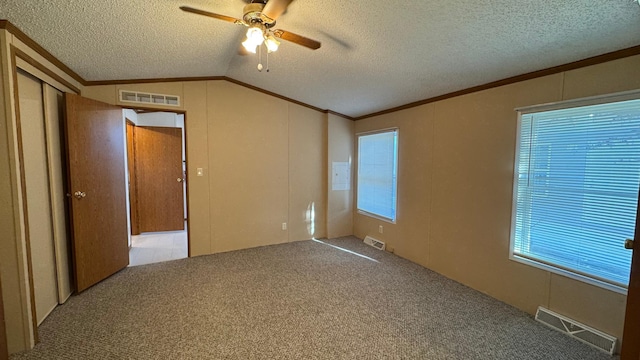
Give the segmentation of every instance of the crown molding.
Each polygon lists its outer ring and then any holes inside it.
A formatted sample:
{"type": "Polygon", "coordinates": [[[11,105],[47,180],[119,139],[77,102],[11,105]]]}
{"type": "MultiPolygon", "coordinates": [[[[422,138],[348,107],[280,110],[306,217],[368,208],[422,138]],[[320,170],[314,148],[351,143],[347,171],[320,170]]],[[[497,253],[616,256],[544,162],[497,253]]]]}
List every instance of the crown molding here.
{"type": "Polygon", "coordinates": [[[8,20],[0,20],[0,29],[6,30],[28,46],[71,77],[83,85],[87,82],[79,75],[72,70],[41,46],[34,41],[8,20]]]}
{"type": "Polygon", "coordinates": [[[346,119],[355,120],[351,117],[328,109],[322,109],[306,103],[278,94],[226,76],[210,76],[208,77],[187,77],[165,78],[130,79],[93,81],[87,81],[84,86],[116,85],[154,83],[179,82],[204,81],[225,81],[248,88],[252,90],[266,94],[319,112],[340,116],[346,119]]]}
{"type": "Polygon", "coordinates": [[[481,85],[445,94],[422,100],[399,106],[354,118],[355,121],[361,120],[377,116],[391,113],[423,105],[455,97],[498,87],[524,81],[546,76],[590,66],[624,58],[640,54],[640,45],[619,50],[561,65],[531,72],[511,77],[481,85]]]}
{"type": "Polygon", "coordinates": [[[356,121],[391,113],[431,103],[451,98],[506,85],[594,65],[640,54],[640,45],[615,51],[565,64],[531,72],[511,77],[433,97],[361,116],[353,117],[339,113],[329,109],[321,109],[312,105],[254,86],[226,76],[190,77],[111,80],[87,81],[64,64],[30,38],[8,20],[0,20],[0,29],[7,30],[53,64],[84,86],[113,85],[170,82],[205,81],[220,80],[226,81],[315,110],[323,113],[336,115],[352,121],[356,121]]]}

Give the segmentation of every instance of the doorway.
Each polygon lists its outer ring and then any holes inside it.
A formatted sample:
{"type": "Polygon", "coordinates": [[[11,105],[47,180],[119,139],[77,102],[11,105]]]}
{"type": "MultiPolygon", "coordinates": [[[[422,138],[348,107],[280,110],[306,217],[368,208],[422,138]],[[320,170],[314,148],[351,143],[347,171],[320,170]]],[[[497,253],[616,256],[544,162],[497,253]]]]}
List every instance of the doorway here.
{"type": "Polygon", "coordinates": [[[186,140],[184,134],[184,114],[169,112],[124,110],[127,126],[127,143],[130,237],[129,266],[135,266],[180,259],[188,257],[188,241],[186,195],[186,140]]]}

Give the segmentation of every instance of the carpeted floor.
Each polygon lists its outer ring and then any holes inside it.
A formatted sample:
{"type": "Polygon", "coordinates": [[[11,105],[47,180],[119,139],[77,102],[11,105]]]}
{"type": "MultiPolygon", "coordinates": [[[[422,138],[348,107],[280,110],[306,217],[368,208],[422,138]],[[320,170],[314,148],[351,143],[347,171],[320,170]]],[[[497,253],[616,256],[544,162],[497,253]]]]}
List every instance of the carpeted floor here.
{"type": "Polygon", "coordinates": [[[13,355],[11,359],[446,359],[558,359],[567,360],[612,359],[608,355],[545,327],[525,313],[401,258],[363,245],[357,238],[349,237],[327,241],[305,241],[128,268],[59,306],[39,328],[41,342],[32,351],[13,355]]]}

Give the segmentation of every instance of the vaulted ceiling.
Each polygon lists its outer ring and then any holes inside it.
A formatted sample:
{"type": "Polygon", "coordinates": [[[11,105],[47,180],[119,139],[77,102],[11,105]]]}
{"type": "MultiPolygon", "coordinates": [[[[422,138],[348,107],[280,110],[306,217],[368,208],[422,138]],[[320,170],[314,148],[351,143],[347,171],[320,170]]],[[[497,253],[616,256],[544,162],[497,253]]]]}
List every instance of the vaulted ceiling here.
{"type": "Polygon", "coordinates": [[[393,1],[295,0],[278,20],[277,27],[320,41],[323,47],[315,51],[284,41],[277,52],[269,56],[270,72],[257,70],[258,56],[238,54],[245,27],[181,11],[178,7],[182,5],[240,18],[247,0],[167,0],[163,1],[87,0],[3,0],[0,4],[0,19],[8,20],[87,81],[134,79],[224,76],[318,107],[355,117],[522,74],[568,63],[640,44],[640,7],[635,0],[549,0],[527,1],[521,0],[453,1],[435,0],[393,1]]]}

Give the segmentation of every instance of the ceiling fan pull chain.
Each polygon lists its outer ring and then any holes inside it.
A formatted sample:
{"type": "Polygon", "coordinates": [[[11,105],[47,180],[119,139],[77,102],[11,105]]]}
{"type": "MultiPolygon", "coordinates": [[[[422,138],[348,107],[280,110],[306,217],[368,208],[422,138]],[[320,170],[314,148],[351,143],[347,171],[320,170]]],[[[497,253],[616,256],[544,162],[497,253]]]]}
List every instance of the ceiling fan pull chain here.
{"type": "Polygon", "coordinates": [[[269,68],[269,51],[267,51],[266,56],[266,72],[268,73],[270,71],[269,68]]]}
{"type": "Polygon", "coordinates": [[[259,57],[259,62],[257,68],[261,73],[263,68],[262,61],[262,46],[260,45],[258,45],[259,57]]]}

